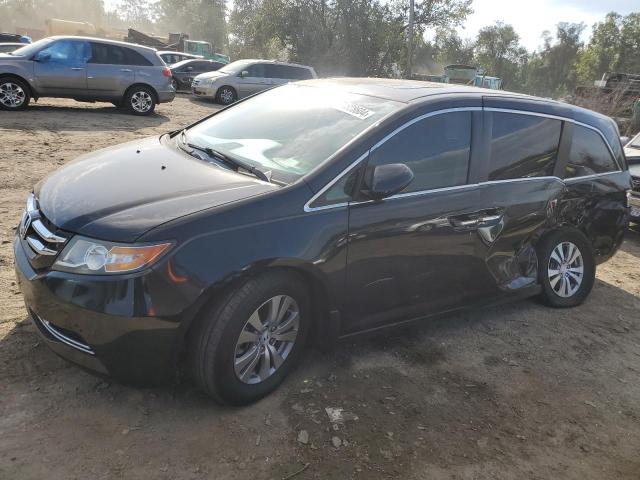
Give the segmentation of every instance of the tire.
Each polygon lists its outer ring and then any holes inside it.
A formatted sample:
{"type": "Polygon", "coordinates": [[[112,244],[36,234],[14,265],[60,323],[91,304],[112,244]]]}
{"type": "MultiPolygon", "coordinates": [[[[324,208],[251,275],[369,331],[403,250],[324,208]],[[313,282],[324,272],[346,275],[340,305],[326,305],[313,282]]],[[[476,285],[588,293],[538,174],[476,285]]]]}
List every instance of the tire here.
{"type": "Polygon", "coordinates": [[[31,97],[29,87],[24,81],[13,77],[0,77],[0,109],[4,110],[15,111],[26,109],[30,101],[31,97]]]}
{"type": "Polygon", "coordinates": [[[136,115],[143,116],[149,115],[154,112],[156,105],[155,93],[150,88],[143,86],[134,86],[127,91],[123,100],[123,104],[129,113],[136,115]]]}
{"type": "Polygon", "coordinates": [[[565,308],[578,306],[583,303],[591,291],[595,281],[596,264],[592,247],[590,243],[581,232],[570,230],[560,230],[543,239],[538,248],[539,268],[539,279],[543,289],[542,300],[546,305],[555,308],[565,308]]]}
{"type": "Polygon", "coordinates": [[[179,88],[179,86],[178,81],[174,78],[172,78],[172,85],[175,91],[178,92],[179,88]]]}
{"type": "Polygon", "coordinates": [[[225,296],[221,301],[206,310],[196,323],[189,336],[189,361],[193,377],[200,388],[220,403],[239,405],[252,403],[272,392],[298,364],[306,342],[311,320],[310,298],[304,280],[296,274],[279,271],[272,271],[251,279],[225,296]],[[281,314],[272,324],[268,324],[269,314],[274,306],[281,314]],[[262,334],[257,334],[254,325],[259,327],[262,334]]]}
{"type": "Polygon", "coordinates": [[[216,101],[221,104],[225,105],[229,105],[233,103],[237,100],[237,93],[233,87],[227,86],[223,86],[218,89],[216,96],[216,101]]]}

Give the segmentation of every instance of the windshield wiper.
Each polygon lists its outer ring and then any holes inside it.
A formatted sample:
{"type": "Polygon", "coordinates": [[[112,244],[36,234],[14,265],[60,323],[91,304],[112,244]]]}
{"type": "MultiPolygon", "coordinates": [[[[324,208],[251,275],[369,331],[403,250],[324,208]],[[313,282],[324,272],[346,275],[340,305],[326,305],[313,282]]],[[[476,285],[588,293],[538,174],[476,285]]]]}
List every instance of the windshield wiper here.
{"type": "Polygon", "coordinates": [[[199,150],[205,153],[210,157],[216,158],[231,167],[236,171],[240,169],[245,170],[261,180],[271,183],[269,176],[257,168],[244,162],[236,157],[230,156],[210,147],[202,146],[192,143],[187,142],[186,135],[186,129],[180,133],[180,143],[192,149],[199,150]]]}

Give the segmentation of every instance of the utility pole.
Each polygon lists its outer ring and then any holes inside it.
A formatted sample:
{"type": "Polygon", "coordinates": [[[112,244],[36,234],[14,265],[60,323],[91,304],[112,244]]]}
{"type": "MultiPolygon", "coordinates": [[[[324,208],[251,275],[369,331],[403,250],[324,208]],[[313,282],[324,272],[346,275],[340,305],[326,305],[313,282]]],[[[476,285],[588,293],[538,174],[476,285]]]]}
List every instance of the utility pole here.
{"type": "Polygon", "coordinates": [[[406,78],[411,78],[412,76],[413,45],[414,39],[414,14],[415,4],[414,0],[410,0],[409,20],[408,33],[408,53],[406,74],[406,78]]]}

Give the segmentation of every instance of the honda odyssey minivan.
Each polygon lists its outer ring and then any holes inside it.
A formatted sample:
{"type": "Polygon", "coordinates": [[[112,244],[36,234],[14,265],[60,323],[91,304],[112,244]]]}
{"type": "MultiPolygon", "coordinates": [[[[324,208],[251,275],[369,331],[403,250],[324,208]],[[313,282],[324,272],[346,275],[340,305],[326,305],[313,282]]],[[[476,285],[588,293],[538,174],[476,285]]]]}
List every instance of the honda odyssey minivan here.
{"type": "Polygon", "coordinates": [[[156,383],[172,377],[178,365],[187,367],[199,386],[216,399],[233,404],[253,402],[273,390],[303,358],[306,343],[329,344],[338,338],[393,326],[447,312],[536,296],[553,309],[581,305],[593,287],[597,265],[611,257],[620,246],[629,221],[628,191],[632,186],[616,124],[604,116],[565,104],[504,92],[453,85],[382,79],[307,80],[269,90],[215,113],[183,129],[87,154],[41,180],[30,193],[14,242],[16,272],[29,314],[51,350],[80,366],[127,382],[156,383]]]}

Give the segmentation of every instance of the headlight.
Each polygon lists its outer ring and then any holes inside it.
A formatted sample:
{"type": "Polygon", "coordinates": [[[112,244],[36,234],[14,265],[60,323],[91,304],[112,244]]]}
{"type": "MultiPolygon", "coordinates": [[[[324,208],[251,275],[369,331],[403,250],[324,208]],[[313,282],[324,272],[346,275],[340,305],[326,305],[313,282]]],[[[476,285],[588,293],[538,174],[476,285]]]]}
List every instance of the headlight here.
{"type": "Polygon", "coordinates": [[[85,274],[110,274],[127,273],[139,270],[150,265],[169,249],[172,243],[165,243],[150,245],[138,245],[124,244],[95,240],[79,236],[75,236],[62,252],[52,267],[57,270],[85,274]]]}

